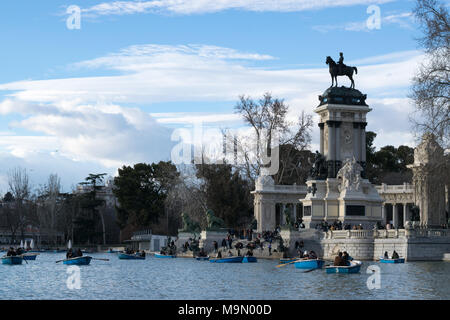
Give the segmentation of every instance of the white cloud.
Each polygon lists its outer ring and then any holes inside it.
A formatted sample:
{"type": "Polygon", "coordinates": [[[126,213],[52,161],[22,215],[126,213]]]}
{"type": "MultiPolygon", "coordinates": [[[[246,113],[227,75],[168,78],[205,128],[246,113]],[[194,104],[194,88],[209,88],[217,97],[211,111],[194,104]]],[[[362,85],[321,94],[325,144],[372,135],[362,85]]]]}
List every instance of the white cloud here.
{"type": "Polygon", "coordinates": [[[322,0],[320,1],[314,0],[219,0],[155,0],[153,1],[121,1],[105,2],[86,8],[82,9],[82,13],[91,16],[120,15],[151,13],[171,13],[183,15],[190,14],[195,14],[210,13],[233,9],[238,10],[253,11],[290,12],[356,5],[362,5],[379,4],[394,1],[392,0],[322,0]]]}
{"type": "MultiPolygon", "coordinates": [[[[369,29],[367,25],[367,19],[362,21],[349,22],[341,24],[317,25],[312,27],[312,29],[320,32],[325,33],[332,31],[338,30],[358,32],[362,31],[367,32],[373,31],[377,31],[377,29],[373,30],[369,29]]],[[[381,23],[380,27],[382,28],[387,25],[396,25],[401,28],[408,29],[413,29],[413,15],[410,11],[397,14],[392,14],[385,16],[381,16],[381,23]]]]}
{"type": "MultiPolygon", "coordinates": [[[[121,70],[119,75],[100,77],[92,77],[13,82],[0,85],[0,90],[9,90],[8,97],[0,102],[0,115],[18,113],[22,118],[10,123],[10,130],[22,128],[36,132],[43,136],[35,137],[1,136],[0,149],[17,159],[38,161],[42,152],[52,155],[58,149],[56,161],[66,160],[64,167],[71,163],[94,163],[112,170],[122,165],[145,161],[169,160],[170,150],[174,142],[170,141],[171,130],[162,125],[181,126],[194,123],[200,120],[209,125],[219,127],[239,125],[239,117],[234,113],[214,112],[213,107],[208,113],[172,112],[159,113],[124,106],[136,103],[151,110],[153,103],[178,102],[235,102],[240,94],[245,94],[257,98],[269,90],[274,96],[284,98],[291,107],[289,118],[293,120],[304,110],[311,113],[318,104],[318,97],[330,84],[329,75],[325,63],[323,68],[274,70],[270,68],[249,66],[248,62],[272,59],[269,55],[242,53],[232,49],[209,46],[173,46],[144,45],[126,48],[118,53],[75,64],[78,68],[121,70]]],[[[375,143],[379,146],[389,143],[396,145],[410,142],[406,93],[416,66],[421,57],[421,53],[408,51],[360,59],[366,65],[358,65],[358,73],[355,77],[356,87],[368,95],[368,102],[373,110],[368,116],[368,129],[379,133],[375,143]]],[[[318,131],[314,125],[313,145],[318,145],[318,131]]],[[[349,85],[348,79],[339,78],[339,85],[349,85]]]]}

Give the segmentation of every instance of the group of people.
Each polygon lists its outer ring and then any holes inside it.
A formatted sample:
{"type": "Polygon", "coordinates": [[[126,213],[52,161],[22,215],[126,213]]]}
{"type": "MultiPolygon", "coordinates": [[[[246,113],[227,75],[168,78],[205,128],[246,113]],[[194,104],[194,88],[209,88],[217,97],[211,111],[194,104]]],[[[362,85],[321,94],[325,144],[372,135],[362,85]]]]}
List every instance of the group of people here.
{"type": "Polygon", "coordinates": [[[24,248],[20,247],[15,250],[13,247],[10,247],[7,252],[7,256],[18,256],[24,254],[26,252],[24,248]]]}
{"type": "Polygon", "coordinates": [[[175,255],[176,253],[176,246],[174,241],[172,240],[171,242],[170,240],[167,246],[162,248],[160,252],[160,254],[165,255],[175,255]]]}
{"type": "Polygon", "coordinates": [[[363,228],[362,224],[354,225],[347,224],[343,225],[342,221],[339,221],[335,220],[331,225],[326,221],[322,221],[320,224],[316,225],[316,229],[319,229],[325,232],[329,231],[330,230],[334,231],[335,230],[363,230],[363,228]]]}
{"type": "Polygon", "coordinates": [[[138,253],[141,257],[145,257],[146,254],[144,250],[140,251],[136,251],[132,249],[127,247],[124,251],[125,254],[134,255],[138,255],[138,253]]]}
{"type": "Polygon", "coordinates": [[[75,251],[71,250],[73,249],[72,248],[68,249],[68,250],[66,254],[66,259],[75,258],[75,257],[79,257],[83,256],[83,254],[80,248],[79,248],[75,251]]]}
{"type": "Polygon", "coordinates": [[[228,233],[232,238],[243,239],[251,240],[253,235],[253,230],[251,229],[241,229],[237,230],[233,229],[229,229],[228,232],[228,233]]]}
{"type": "Polygon", "coordinates": [[[343,252],[339,251],[337,256],[335,257],[333,265],[336,266],[346,266],[350,265],[350,261],[353,260],[346,251],[343,252]]]}
{"type": "MultiPolygon", "coordinates": [[[[399,259],[399,257],[398,253],[394,250],[392,254],[391,259],[399,259]]],[[[390,259],[387,251],[385,251],[384,255],[384,259],[390,259]]]]}

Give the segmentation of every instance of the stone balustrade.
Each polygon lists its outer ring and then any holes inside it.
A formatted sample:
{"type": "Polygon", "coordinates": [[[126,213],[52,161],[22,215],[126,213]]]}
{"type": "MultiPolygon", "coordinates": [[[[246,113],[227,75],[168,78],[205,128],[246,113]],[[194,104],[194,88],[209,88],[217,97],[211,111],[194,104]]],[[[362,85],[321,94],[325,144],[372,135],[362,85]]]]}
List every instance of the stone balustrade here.
{"type": "Polygon", "coordinates": [[[399,229],[393,229],[391,230],[342,230],[328,231],[325,235],[324,239],[358,239],[381,238],[391,238],[414,237],[450,237],[450,229],[415,229],[411,230],[399,229]]]}

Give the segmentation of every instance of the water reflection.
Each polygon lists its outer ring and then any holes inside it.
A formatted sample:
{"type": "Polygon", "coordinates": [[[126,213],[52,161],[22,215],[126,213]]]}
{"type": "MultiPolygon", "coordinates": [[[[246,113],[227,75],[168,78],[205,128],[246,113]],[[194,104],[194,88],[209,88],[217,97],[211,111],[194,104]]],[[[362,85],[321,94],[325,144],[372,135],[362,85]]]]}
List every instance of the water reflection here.
{"type": "Polygon", "coordinates": [[[411,262],[403,264],[380,264],[376,262],[364,262],[360,274],[326,274],[324,270],[317,270],[306,273],[292,265],[276,269],[277,261],[261,260],[255,264],[212,264],[208,262],[182,258],[172,259],[158,259],[150,256],[145,260],[119,260],[115,254],[92,254],[97,258],[110,258],[109,262],[93,260],[89,266],[81,266],[81,290],[69,290],[66,285],[67,276],[67,266],[54,262],[63,258],[63,254],[42,253],[36,260],[20,266],[0,265],[0,276],[3,281],[0,287],[0,296],[4,299],[183,299],[364,299],[450,299],[450,262],[411,262]],[[372,264],[378,265],[381,270],[381,289],[368,290],[366,283],[370,274],[366,274],[366,268],[372,264]]]}

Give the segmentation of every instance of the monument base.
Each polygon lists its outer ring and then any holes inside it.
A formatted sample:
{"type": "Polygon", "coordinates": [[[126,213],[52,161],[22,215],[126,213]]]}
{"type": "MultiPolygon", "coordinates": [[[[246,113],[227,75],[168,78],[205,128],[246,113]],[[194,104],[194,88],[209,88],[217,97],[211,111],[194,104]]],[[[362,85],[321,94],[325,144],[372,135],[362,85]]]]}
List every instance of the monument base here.
{"type": "Polygon", "coordinates": [[[305,198],[301,200],[303,207],[303,222],[306,228],[314,228],[326,221],[329,226],[336,221],[341,221],[344,227],[347,223],[351,227],[361,225],[363,229],[372,229],[376,223],[381,224],[383,220],[382,213],[382,206],[383,200],[374,187],[367,179],[362,179],[360,175],[362,168],[355,161],[347,160],[345,164],[338,174],[338,178],[328,178],[325,180],[310,180],[306,181],[308,192],[305,198]]]}
{"type": "Polygon", "coordinates": [[[215,241],[217,242],[219,247],[221,246],[222,240],[227,238],[227,236],[228,232],[224,230],[217,230],[213,231],[205,230],[201,232],[201,237],[199,246],[205,250],[207,252],[213,251],[214,247],[213,242],[215,241]]]}

